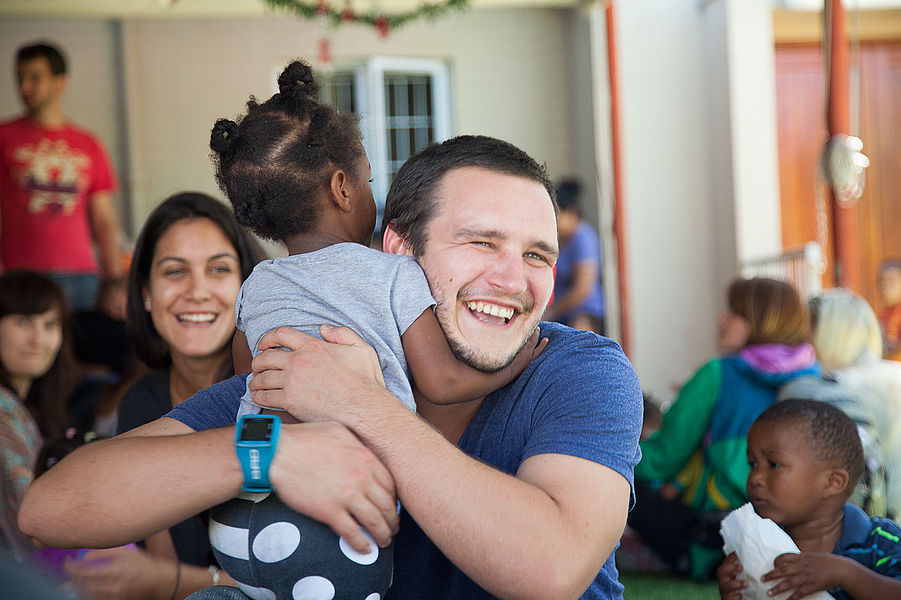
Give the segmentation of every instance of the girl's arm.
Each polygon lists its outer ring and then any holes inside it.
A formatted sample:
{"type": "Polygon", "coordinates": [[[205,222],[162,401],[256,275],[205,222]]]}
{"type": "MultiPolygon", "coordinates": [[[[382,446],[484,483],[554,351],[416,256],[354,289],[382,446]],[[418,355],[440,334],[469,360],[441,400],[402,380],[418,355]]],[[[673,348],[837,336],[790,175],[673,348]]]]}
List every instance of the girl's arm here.
{"type": "Polygon", "coordinates": [[[247,339],[243,331],[236,329],[233,337],[232,346],[232,352],[233,366],[235,374],[250,373],[252,369],[251,366],[252,356],[247,339]]]}
{"type": "Polygon", "coordinates": [[[479,399],[507,384],[520,374],[532,360],[541,354],[547,344],[547,337],[539,341],[537,330],[516,356],[511,364],[498,371],[491,373],[484,372],[469,366],[457,359],[451,350],[433,311],[430,307],[424,311],[403,334],[402,341],[407,364],[416,387],[432,402],[442,404],[479,399]]]}

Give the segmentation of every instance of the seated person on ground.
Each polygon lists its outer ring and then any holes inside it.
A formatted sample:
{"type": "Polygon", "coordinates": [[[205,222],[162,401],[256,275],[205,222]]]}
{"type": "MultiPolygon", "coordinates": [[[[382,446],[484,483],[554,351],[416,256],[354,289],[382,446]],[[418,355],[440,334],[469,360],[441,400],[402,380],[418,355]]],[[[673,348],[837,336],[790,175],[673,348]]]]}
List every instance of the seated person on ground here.
{"type": "MultiPolygon", "coordinates": [[[[762,576],[762,581],[775,583],[768,593],[773,595],[794,590],[790,600],[796,600],[825,589],[838,600],[871,600],[901,597],[901,528],[887,518],[869,517],[847,500],[864,469],[864,456],[856,425],[843,412],[829,404],[812,400],[787,400],[775,404],[760,415],[748,432],[748,459],[751,469],[747,482],[748,496],[758,515],[772,520],[784,529],[799,548],[801,554],[787,553],[776,557],[773,570],[762,576]]],[[[741,566],[735,553],[731,553],[717,571],[720,594],[724,600],[740,600],[747,583],[739,577],[741,566]]]]}

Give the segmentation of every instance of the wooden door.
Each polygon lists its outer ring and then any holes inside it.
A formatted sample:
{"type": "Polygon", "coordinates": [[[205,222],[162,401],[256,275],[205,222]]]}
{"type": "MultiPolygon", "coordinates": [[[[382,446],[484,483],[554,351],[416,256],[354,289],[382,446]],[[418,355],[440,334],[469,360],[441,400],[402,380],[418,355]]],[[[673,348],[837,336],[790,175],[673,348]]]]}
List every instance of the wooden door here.
{"type": "MultiPolygon", "coordinates": [[[[878,310],[881,306],[876,285],[879,263],[887,256],[901,257],[901,154],[897,138],[901,128],[901,103],[892,100],[901,97],[901,42],[871,42],[860,44],[860,119],[859,134],[864,144],[863,152],[870,158],[871,166],[867,169],[864,193],[857,206],[858,219],[857,238],[862,279],[860,293],[878,310]]],[[[784,247],[791,247],[817,238],[817,195],[826,193],[824,186],[817,178],[816,167],[826,133],[825,86],[819,45],[776,45],[776,79],[782,226],[784,247]]],[[[832,285],[831,269],[824,279],[824,285],[832,285]]],[[[827,247],[832,244],[826,235],[827,247]]]]}

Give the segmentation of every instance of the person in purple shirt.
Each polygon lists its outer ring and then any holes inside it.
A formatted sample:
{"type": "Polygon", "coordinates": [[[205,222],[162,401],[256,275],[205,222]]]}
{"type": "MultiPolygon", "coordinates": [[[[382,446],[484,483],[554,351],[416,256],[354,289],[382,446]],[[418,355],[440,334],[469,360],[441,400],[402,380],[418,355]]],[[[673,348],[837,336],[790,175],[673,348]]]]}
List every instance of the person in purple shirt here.
{"type": "Polygon", "coordinates": [[[598,234],[581,216],[579,198],[582,186],[577,180],[568,179],[561,182],[556,189],[559,208],[558,231],[560,251],[556,267],[553,301],[543,317],[550,321],[556,321],[574,328],[604,334],[605,301],[601,282],[602,262],[602,252],[598,234]]]}

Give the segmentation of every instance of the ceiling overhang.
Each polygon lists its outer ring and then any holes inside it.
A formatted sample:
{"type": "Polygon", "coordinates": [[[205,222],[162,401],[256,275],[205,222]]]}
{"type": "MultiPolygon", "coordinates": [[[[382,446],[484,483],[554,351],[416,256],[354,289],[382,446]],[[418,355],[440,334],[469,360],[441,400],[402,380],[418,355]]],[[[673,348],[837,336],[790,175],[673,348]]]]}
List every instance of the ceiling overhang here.
{"type": "MultiPolygon", "coordinates": [[[[3,0],[0,4],[0,16],[99,18],[179,18],[202,17],[206,18],[259,16],[290,13],[273,11],[260,0],[40,0],[3,0]]],[[[583,0],[470,0],[470,5],[473,9],[542,7],[547,8],[565,8],[583,4],[583,0]]],[[[387,14],[417,10],[422,5],[422,0],[379,0],[378,5],[387,14]]],[[[365,10],[372,4],[370,0],[351,0],[356,10],[365,10]]],[[[343,4],[343,0],[332,0],[332,4],[343,4]]]]}

